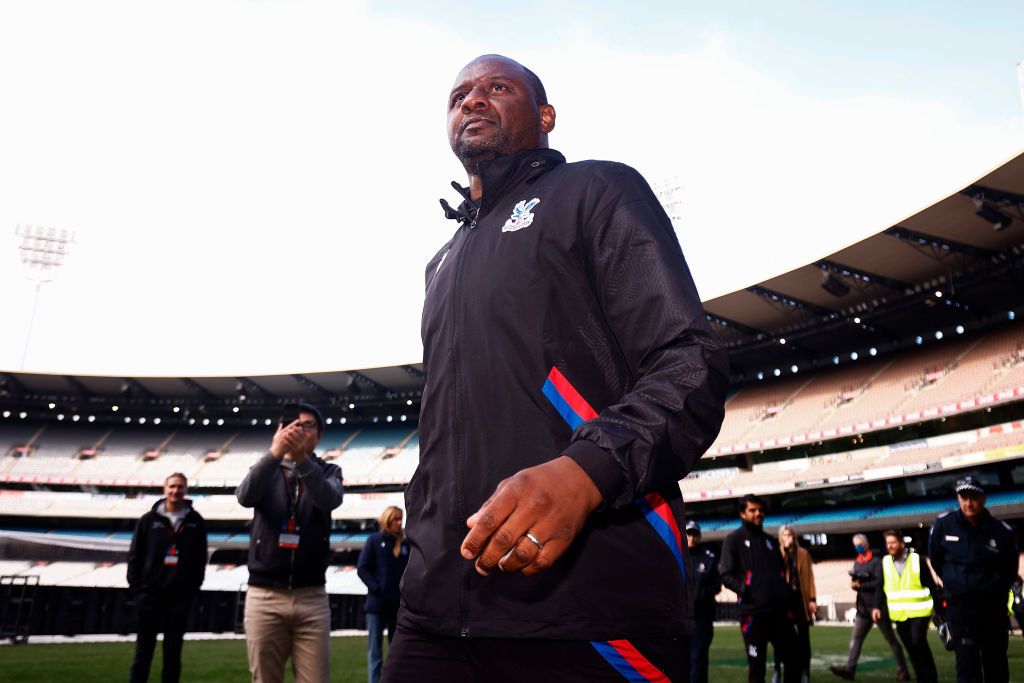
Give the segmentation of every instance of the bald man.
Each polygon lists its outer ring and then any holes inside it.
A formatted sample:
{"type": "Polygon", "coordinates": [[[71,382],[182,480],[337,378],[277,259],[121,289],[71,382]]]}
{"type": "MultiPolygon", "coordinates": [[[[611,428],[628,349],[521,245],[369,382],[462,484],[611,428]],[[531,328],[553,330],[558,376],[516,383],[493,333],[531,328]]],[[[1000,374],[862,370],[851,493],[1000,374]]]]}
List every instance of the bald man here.
{"type": "Polygon", "coordinates": [[[652,680],[686,680],[693,601],[687,579],[683,503],[678,486],[719,432],[728,377],[726,350],[708,324],[670,220],[642,176],[623,164],[594,161],[571,163],[547,145],[557,117],[538,76],[512,59],[486,54],[461,69],[447,98],[449,143],[468,174],[457,209],[442,200],[445,215],[458,223],[453,237],[427,266],[422,329],[426,377],[420,421],[420,464],[406,491],[410,558],[403,582],[399,627],[384,672],[384,681],[497,681],[514,679],[616,681],[644,674],[652,680]]]}

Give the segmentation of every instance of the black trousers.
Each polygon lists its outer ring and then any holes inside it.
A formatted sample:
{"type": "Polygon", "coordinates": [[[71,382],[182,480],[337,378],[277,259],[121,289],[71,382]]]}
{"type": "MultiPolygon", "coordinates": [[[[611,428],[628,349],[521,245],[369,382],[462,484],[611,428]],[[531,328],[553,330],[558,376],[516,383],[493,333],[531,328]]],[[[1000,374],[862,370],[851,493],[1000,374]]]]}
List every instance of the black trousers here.
{"type": "Polygon", "coordinates": [[[958,683],[1007,683],[1009,679],[1007,651],[1009,623],[1005,603],[973,603],[952,604],[948,606],[946,615],[955,648],[958,683]]]}
{"type": "Polygon", "coordinates": [[[937,669],[927,639],[927,634],[930,621],[929,617],[918,617],[899,622],[893,622],[897,632],[911,661],[917,683],[937,683],[937,669]]]}
{"type": "Polygon", "coordinates": [[[748,683],[764,683],[767,664],[767,645],[771,643],[777,660],[783,664],[783,679],[785,683],[800,683],[802,671],[800,649],[793,620],[787,612],[783,611],[772,612],[741,617],[741,628],[748,661],[748,683]]]}
{"type": "Polygon", "coordinates": [[[162,683],[176,683],[180,680],[182,645],[189,612],[195,596],[192,592],[185,594],[171,591],[160,593],[143,593],[138,595],[136,603],[138,626],[135,654],[131,669],[130,683],[144,683],[148,680],[158,633],[164,632],[163,653],[162,683]]]}
{"type": "Polygon", "coordinates": [[[695,613],[695,630],[691,639],[690,662],[690,683],[708,683],[709,651],[714,635],[714,607],[711,610],[695,613]]]}
{"type": "Polygon", "coordinates": [[[686,681],[689,674],[689,637],[670,637],[644,640],[578,641],[444,638],[399,627],[383,670],[382,683],[521,683],[531,681],[547,683],[606,682],[610,683],[633,680],[646,680],[664,683],[686,681]]]}

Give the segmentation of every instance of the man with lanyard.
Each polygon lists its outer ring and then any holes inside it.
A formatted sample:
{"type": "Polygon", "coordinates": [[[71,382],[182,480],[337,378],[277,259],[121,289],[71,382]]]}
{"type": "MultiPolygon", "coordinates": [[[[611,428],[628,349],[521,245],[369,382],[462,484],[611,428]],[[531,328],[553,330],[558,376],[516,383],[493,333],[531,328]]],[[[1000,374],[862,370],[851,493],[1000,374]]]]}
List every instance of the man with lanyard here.
{"type": "Polygon", "coordinates": [[[426,379],[420,412],[420,463],[405,492],[411,553],[403,581],[397,633],[382,674],[385,681],[518,681],[522,679],[612,681],[644,674],[651,680],[683,680],[689,675],[689,638],[693,625],[680,481],[693,467],[719,431],[728,377],[727,351],[708,323],[670,220],[641,174],[625,165],[606,161],[569,162],[547,144],[556,115],[538,76],[510,58],[486,54],[463,67],[446,99],[449,144],[467,172],[468,188],[456,184],[463,199],[457,210],[444,202],[446,215],[461,225],[428,265],[422,325],[426,379]]]}
{"type": "Polygon", "coordinates": [[[134,683],[142,683],[148,680],[158,632],[164,632],[162,682],[171,683],[180,680],[182,645],[191,606],[203,583],[207,558],[207,535],[205,521],[186,498],[188,486],[185,474],[173,473],[164,482],[164,498],[156,502],[137,524],[129,549],[127,576],[130,591],[135,594],[138,619],[138,633],[130,680],[134,683]]]}
{"type": "Polygon", "coordinates": [[[986,496],[981,484],[974,477],[968,476],[956,482],[955,489],[959,510],[940,514],[932,527],[929,540],[929,555],[933,569],[940,580],[943,594],[948,602],[946,617],[956,655],[958,681],[962,683],[983,680],[987,683],[1007,682],[1009,677],[1007,656],[1009,624],[1006,606],[1007,595],[1017,576],[1018,554],[1013,528],[992,516],[985,506],[986,496]]]}
{"type": "Polygon", "coordinates": [[[245,608],[245,625],[249,666],[254,682],[281,683],[287,658],[292,657],[296,683],[326,683],[329,679],[330,610],[325,589],[325,575],[330,553],[331,511],[341,504],[343,496],[341,468],[320,460],[313,451],[323,435],[324,421],[319,411],[309,404],[301,403],[287,406],[268,453],[253,465],[235,492],[241,505],[254,508],[248,560],[249,584],[245,608]]]}
{"type": "Polygon", "coordinates": [[[886,612],[893,623],[911,661],[917,681],[921,683],[935,683],[937,679],[937,670],[927,639],[930,620],[933,610],[933,597],[935,586],[930,571],[917,552],[907,548],[901,534],[894,530],[886,530],[884,536],[888,555],[882,559],[883,589],[876,598],[876,605],[872,611],[872,620],[877,624],[886,612]]]}
{"type": "MultiPolygon", "coordinates": [[[[856,593],[856,614],[850,643],[847,663],[843,666],[837,665],[830,666],[831,672],[842,679],[854,680],[857,666],[863,643],[872,625],[872,609],[877,603],[877,594],[883,588],[882,558],[877,552],[869,547],[866,534],[858,533],[853,536],[853,542],[857,555],[850,573],[851,579],[851,587],[856,593]]],[[[890,648],[898,666],[897,681],[910,681],[910,675],[905,662],[904,653],[886,613],[882,613],[877,625],[890,648]]]]}
{"type": "Polygon", "coordinates": [[[691,642],[691,662],[690,683],[708,683],[709,650],[714,634],[714,623],[716,607],[716,597],[722,588],[722,584],[718,569],[718,558],[708,547],[699,545],[702,537],[701,528],[697,522],[689,520],[684,528],[691,557],[692,574],[694,582],[694,632],[691,642]]]}
{"type": "Polygon", "coordinates": [[[763,530],[764,516],[764,502],[754,494],[747,494],[738,500],[738,510],[742,525],[723,540],[722,557],[719,567],[723,584],[737,594],[740,610],[741,630],[748,660],[748,682],[753,683],[764,683],[766,674],[768,643],[772,643],[776,657],[783,665],[785,683],[799,683],[803,674],[795,625],[793,591],[785,579],[782,555],[774,539],[763,530]]]}

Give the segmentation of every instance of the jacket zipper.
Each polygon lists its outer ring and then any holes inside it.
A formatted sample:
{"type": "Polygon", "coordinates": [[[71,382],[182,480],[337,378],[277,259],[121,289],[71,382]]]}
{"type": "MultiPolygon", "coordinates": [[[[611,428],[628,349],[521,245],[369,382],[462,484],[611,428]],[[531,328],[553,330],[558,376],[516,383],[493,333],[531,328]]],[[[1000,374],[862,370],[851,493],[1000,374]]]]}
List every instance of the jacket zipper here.
{"type": "MultiPolygon", "coordinates": [[[[455,462],[455,477],[458,518],[463,520],[466,516],[464,493],[461,475],[461,465],[463,444],[461,427],[462,423],[458,345],[458,332],[460,321],[458,305],[459,299],[458,295],[461,278],[461,270],[467,247],[479,219],[482,206],[482,202],[468,225],[468,233],[458,254],[452,289],[452,300],[453,320],[452,343],[453,372],[455,380],[454,393],[455,405],[453,411],[455,418],[456,453],[455,462]]],[[[464,570],[459,593],[460,629],[460,637],[469,637],[468,610],[468,597],[469,583],[473,569],[471,565],[464,570]]]]}

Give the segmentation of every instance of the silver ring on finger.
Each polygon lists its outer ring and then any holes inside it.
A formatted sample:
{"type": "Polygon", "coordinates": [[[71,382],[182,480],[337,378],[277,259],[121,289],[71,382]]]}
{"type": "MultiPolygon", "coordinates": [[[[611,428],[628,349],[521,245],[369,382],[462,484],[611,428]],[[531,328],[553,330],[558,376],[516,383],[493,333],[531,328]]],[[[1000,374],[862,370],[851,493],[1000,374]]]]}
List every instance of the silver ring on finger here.
{"type": "Polygon", "coordinates": [[[525,532],[524,537],[526,538],[536,545],[538,550],[539,551],[543,549],[543,544],[538,540],[536,536],[529,532],[525,532]]]}

